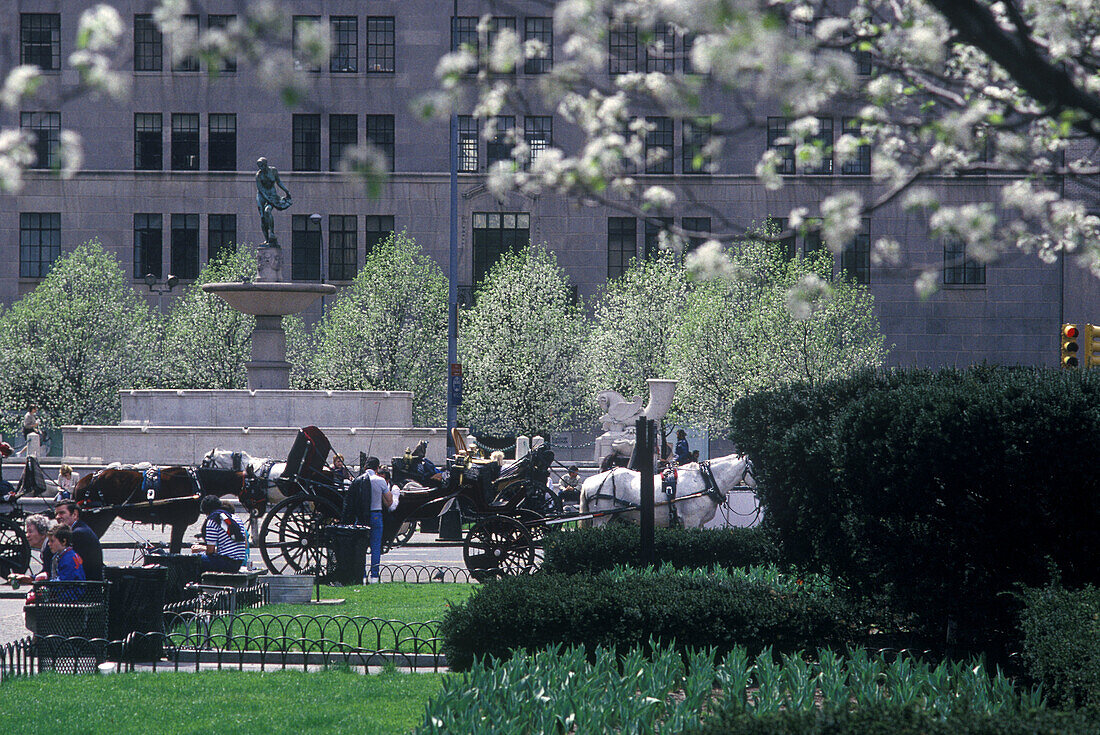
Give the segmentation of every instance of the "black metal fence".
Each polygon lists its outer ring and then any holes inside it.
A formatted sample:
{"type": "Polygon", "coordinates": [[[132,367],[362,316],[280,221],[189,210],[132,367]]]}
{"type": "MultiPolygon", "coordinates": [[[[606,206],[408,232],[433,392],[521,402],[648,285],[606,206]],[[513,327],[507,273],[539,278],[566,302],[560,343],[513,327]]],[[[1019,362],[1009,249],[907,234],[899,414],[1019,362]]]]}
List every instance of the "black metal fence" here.
{"type": "Polygon", "coordinates": [[[465,566],[444,566],[405,564],[381,564],[380,569],[380,579],[384,582],[429,583],[476,583],[465,566]]]}

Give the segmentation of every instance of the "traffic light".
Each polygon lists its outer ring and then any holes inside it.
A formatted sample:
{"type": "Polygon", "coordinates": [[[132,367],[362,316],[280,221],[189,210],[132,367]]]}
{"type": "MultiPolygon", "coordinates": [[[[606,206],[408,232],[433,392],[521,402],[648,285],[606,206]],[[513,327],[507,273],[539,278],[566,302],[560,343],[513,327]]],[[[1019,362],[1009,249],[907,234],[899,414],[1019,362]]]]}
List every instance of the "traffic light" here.
{"type": "Polygon", "coordinates": [[[1080,361],[1084,367],[1089,368],[1100,366],[1100,335],[1100,326],[1095,326],[1091,324],[1086,324],[1082,331],[1082,341],[1083,354],[1080,361]]]}
{"type": "Polygon", "coordinates": [[[1079,364],[1077,353],[1079,349],[1078,338],[1080,333],[1076,324],[1063,324],[1061,330],[1061,336],[1060,340],[1061,350],[1061,355],[1060,366],[1065,369],[1077,368],[1079,364]]]}

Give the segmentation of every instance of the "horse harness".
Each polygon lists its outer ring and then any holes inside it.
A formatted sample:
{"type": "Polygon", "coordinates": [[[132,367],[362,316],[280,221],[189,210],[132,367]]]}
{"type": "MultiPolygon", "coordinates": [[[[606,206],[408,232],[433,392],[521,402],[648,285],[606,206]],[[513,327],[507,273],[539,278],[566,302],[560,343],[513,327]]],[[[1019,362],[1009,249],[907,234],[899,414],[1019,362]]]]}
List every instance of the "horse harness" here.
{"type": "MultiPolygon", "coordinates": [[[[670,525],[678,525],[680,521],[675,507],[678,478],[678,469],[674,467],[666,467],[661,475],[662,481],[661,489],[666,496],[670,511],[670,525]]],[[[706,495],[718,504],[723,503],[725,499],[714,476],[710,460],[705,460],[698,463],[704,486],[703,491],[699,495],[706,495]]],[[[631,506],[635,504],[618,498],[615,477],[617,473],[612,470],[601,482],[595,494],[590,496],[590,500],[610,500],[617,505],[621,502],[631,506]],[[603,488],[609,479],[611,483],[611,495],[604,493],[603,488]]],[[[750,471],[748,463],[746,463],[741,482],[750,471]]],[[[682,499],[693,496],[686,496],[682,499]]]]}
{"type": "MultiPolygon", "coordinates": [[[[161,467],[150,467],[143,470],[138,470],[141,474],[141,482],[132,489],[130,493],[119,505],[126,505],[131,503],[140,492],[146,501],[152,501],[157,500],[161,490],[161,467]]],[[[92,481],[88,489],[88,495],[81,504],[90,507],[105,506],[106,501],[98,484],[94,480],[105,470],[99,470],[92,475],[92,481]]],[[[193,467],[188,466],[180,468],[185,471],[191,483],[193,495],[201,495],[201,488],[197,473],[193,467]]],[[[124,466],[117,469],[133,469],[124,466]]]]}

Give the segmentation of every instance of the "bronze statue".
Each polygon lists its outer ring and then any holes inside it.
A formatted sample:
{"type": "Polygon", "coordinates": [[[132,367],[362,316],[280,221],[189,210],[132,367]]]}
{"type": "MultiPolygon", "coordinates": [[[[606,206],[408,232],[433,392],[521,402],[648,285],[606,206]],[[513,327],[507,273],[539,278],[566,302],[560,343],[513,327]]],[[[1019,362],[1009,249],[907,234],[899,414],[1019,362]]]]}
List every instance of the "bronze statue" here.
{"type": "Polygon", "coordinates": [[[283,184],[276,169],[268,164],[266,157],[260,157],[257,161],[258,171],[256,175],[257,197],[257,204],[260,214],[262,228],[266,244],[273,247],[278,247],[278,242],[274,232],[273,209],[284,210],[291,206],[292,200],[290,193],[283,184]],[[276,190],[276,185],[285,193],[285,197],[280,197],[276,190]]]}

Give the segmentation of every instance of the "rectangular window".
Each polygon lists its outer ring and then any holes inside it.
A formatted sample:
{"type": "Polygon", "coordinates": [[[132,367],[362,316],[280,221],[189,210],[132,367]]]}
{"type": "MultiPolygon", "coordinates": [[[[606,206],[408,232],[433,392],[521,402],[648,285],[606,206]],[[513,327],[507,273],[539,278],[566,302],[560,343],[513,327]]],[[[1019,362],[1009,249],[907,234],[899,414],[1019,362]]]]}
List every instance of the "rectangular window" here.
{"type": "MultiPolygon", "coordinates": [[[[489,50],[496,44],[496,39],[501,30],[506,29],[512,31],[515,35],[517,28],[517,19],[514,17],[492,17],[490,20],[487,41],[489,50]]],[[[513,64],[509,72],[496,72],[499,73],[509,73],[513,74],[517,71],[513,64]]]]}
{"type": "Polygon", "coordinates": [[[855,50],[854,52],[856,62],[857,74],[861,76],[870,76],[873,70],[872,61],[872,56],[870,51],[855,50]]]}
{"type": "MultiPolygon", "coordinates": [[[[779,250],[783,258],[788,262],[794,259],[797,254],[796,240],[793,234],[779,240],[779,250]]],[[[765,221],[766,228],[769,234],[781,234],[788,228],[788,219],[784,218],[768,216],[765,221]]]]}
{"type": "Polygon", "coordinates": [[[321,23],[321,16],[295,15],[292,20],[292,45],[295,57],[295,69],[318,73],[322,70],[320,65],[313,65],[307,57],[304,47],[305,39],[311,35],[321,23]]]}
{"type": "Polygon", "coordinates": [[[778,173],[790,175],[795,173],[794,147],[789,141],[787,134],[788,122],[786,118],[778,117],[767,117],[767,148],[777,150],[782,159],[780,164],[777,168],[778,173]]]}
{"type": "Polygon", "coordinates": [[[526,17],[524,31],[524,41],[537,41],[542,45],[538,53],[525,61],[524,71],[528,74],[542,74],[549,73],[553,66],[553,19],[548,17],[526,17]]]}
{"type": "Polygon", "coordinates": [[[647,218],[645,221],[643,248],[643,257],[648,260],[655,259],[660,252],[660,232],[669,230],[673,224],[673,217],[659,217],[657,218],[647,218]]]}
{"type": "Polygon", "coordinates": [[[134,170],[163,170],[163,152],[162,117],[161,113],[135,113],[134,120],[134,170]]]}
{"type": "Polygon", "coordinates": [[[819,165],[806,168],[805,173],[826,175],[833,173],[833,154],[834,134],[832,118],[826,118],[818,117],[818,133],[811,139],[821,151],[822,158],[819,165]]]}
{"type": "Polygon", "coordinates": [[[329,279],[335,281],[350,281],[355,278],[357,270],[358,245],[357,240],[357,217],[353,215],[329,215],[329,246],[328,250],[329,274],[329,279]]]}
{"type": "Polygon", "coordinates": [[[870,232],[870,218],[862,218],[860,231],[841,253],[841,270],[855,282],[861,284],[870,284],[870,251],[871,247],[870,232]]]}
{"type": "Polygon", "coordinates": [[[366,72],[371,73],[395,73],[395,19],[391,17],[367,17],[366,21],[367,45],[367,62],[366,72]]]}
{"type": "Polygon", "coordinates": [[[330,123],[329,140],[330,144],[329,171],[339,171],[341,161],[347,151],[358,144],[357,133],[357,115],[351,114],[333,114],[329,116],[330,123]]]}
{"type": "Polygon", "coordinates": [[[321,170],[320,163],[321,146],[320,135],[320,114],[294,114],[292,120],[292,168],[296,171],[317,171],[321,170]]]}
{"type": "Polygon", "coordinates": [[[332,48],[330,62],[330,73],[356,73],[358,69],[358,18],[354,16],[331,16],[330,21],[331,40],[332,48]]]}
{"type": "Polygon", "coordinates": [[[394,217],[391,215],[367,215],[365,219],[365,250],[368,255],[372,252],[373,248],[387,239],[394,233],[394,217]]]}
{"type": "MultiPolygon", "coordinates": [[[[198,56],[190,55],[172,63],[172,72],[198,72],[200,68],[198,56]]],[[[200,19],[198,15],[193,15],[189,14],[182,17],[183,24],[187,26],[193,38],[197,39],[200,31],[200,19]]]]}
{"type": "MultiPolygon", "coordinates": [[[[209,29],[214,30],[226,31],[235,20],[236,15],[216,15],[212,14],[208,16],[208,25],[209,29]]],[[[235,56],[226,56],[222,61],[220,69],[221,73],[235,73],[237,70],[237,61],[235,56]]]]}
{"type": "Polygon", "coordinates": [[[542,152],[553,145],[552,126],[552,116],[525,116],[524,121],[524,139],[529,149],[529,163],[533,163],[542,152]]]}
{"type": "Polygon", "coordinates": [[[482,213],[474,212],[473,217],[473,284],[478,284],[505,252],[513,252],[528,245],[530,240],[530,215],[526,213],[511,212],[501,213],[482,213]]]}
{"type": "Polygon", "coordinates": [[[702,174],[710,172],[712,164],[711,159],[705,154],[705,147],[712,134],[712,121],[707,118],[700,118],[693,120],[684,120],[682,127],[682,173],[687,174],[702,174]]]}
{"type": "Polygon", "coordinates": [[[492,139],[487,142],[487,154],[486,167],[488,168],[498,161],[512,161],[512,149],[514,144],[510,138],[510,134],[515,130],[515,116],[497,116],[494,120],[494,134],[492,139]]]}
{"type": "Polygon", "coordinates": [[[673,156],[674,134],[674,126],[672,118],[651,116],[646,118],[647,128],[645,143],[646,173],[657,174],[673,174],[674,160],[673,156]]]}
{"type": "Polygon", "coordinates": [[[59,166],[60,124],[60,112],[22,112],[20,116],[20,127],[33,133],[35,137],[33,147],[35,159],[30,167],[40,169],[51,169],[59,166]]]}
{"type": "Polygon", "coordinates": [[[171,137],[171,169],[176,171],[185,170],[199,170],[199,115],[191,113],[173,113],[171,119],[172,130],[171,137]]]}
{"type": "Polygon", "coordinates": [[[806,223],[808,227],[815,228],[806,233],[804,241],[804,253],[807,255],[820,251],[826,248],[821,229],[822,221],[817,218],[810,218],[806,223]]]}
{"type": "MultiPolygon", "coordinates": [[[[476,57],[480,59],[479,36],[477,29],[479,18],[475,16],[452,17],[452,29],[451,50],[456,51],[465,47],[476,57]]],[[[469,73],[475,73],[475,69],[470,68],[469,73]]]]}
{"type": "Polygon", "coordinates": [[[647,45],[646,66],[646,71],[672,74],[675,70],[676,48],[676,33],[672,26],[665,24],[654,29],[652,41],[647,45]]]}
{"type": "Polygon", "coordinates": [[[20,264],[19,275],[23,278],[44,278],[55,260],[60,256],[60,213],[20,213],[20,264]]]}
{"type": "Polygon", "coordinates": [[[944,242],[944,259],[943,282],[949,285],[981,285],[986,283],[986,265],[969,256],[966,242],[957,238],[950,238],[944,242]]]}
{"type": "Polygon", "coordinates": [[[292,279],[298,281],[315,281],[320,279],[321,271],[321,237],[320,222],[312,220],[309,215],[301,214],[292,215],[291,272],[292,279]]]}
{"type": "Polygon", "coordinates": [[[637,256],[637,225],[634,217],[608,217],[608,270],[607,275],[609,279],[621,276],[627,269],[631,261],[637,256]]]}
{"type": "Polygon", "coordinates": [[[162,261],[162,216],[158,214],[142,214],[134,214],[134,279],[138,280],[143,279],[147,274],[159,279],[163,276],[162,261]]]}
{"type": "Polygon", "coordinates": [[[471,116],[459,115],[458,120],[458,172],[477,172],[479,168],[479,133],[476,119],[471,116]]]}
{"type": "Polygon", "coordinates": [[[378,148],[385,154],[390,172],[395,171],[395,144],[394,115],[365,115],[366,127],[366,141],[378,148]]]}
{"type": "Polygon", "coordinates": [[[215,260],[235,251],[237,239],[236,228],[236,214],[210,214],[208,218],[208,261],[215,260]]]}
{"type": "Polygon", "coordinates": [[[685,33],[681,35],[681,47],[682,69],[684,74],[694,74],[694,65],[692,59],[693,48],[696,37],[694,33],[685,33]]]}
{"type": "Polygon", "coordinates": [[[174,275],[181,279],[193,279],[197,277],[199,270],[199,214],[171,214],[171,256],[170,275],[174,275]]]}
{"type": "Polygon", "coordinates": [[[612,24],[609,33],[609,39],[608,74],[615,75],[639,72],[637,28],[633,24],[627,23],[612,24]]]}
{"type": "Polygon", "coordinates": [[[20,13],[20,64],[35,65],[46,71],[60,69],[60,14],[52,13],[20,13]]]}
{"type": "Polygon", "coordinates": [[[136,14],[134,18],[134,70],[140,72],[151,72],[162,71],[163,65],[163,37],[156,25],[151,14],[136,14]]]}
{"type": "Polygon", "coordinates": [[[687,235],[687,243],[685,248],[685,252],[690,252],[700,246],[708,239],[711,232],[711,221],[710,217],[682,217],[682,228],[687,233],[694,233],[687,235]]]}
{"type": "MultiPolygon", "coordinates": [[[[869,175],[871,171],[871,150],[870,145],[861,143],[857,149],[856,155],[842,165],[842,173],[849,175],[869,175]]],[[[855,117],[842,117],[842,134],[850,135],[857,138],[862,138],[861,120],[855,117]]]]}
{"type": "Polygon", "coordinates": [[[237,135],[235,114],[209,114],[209,171],[235,171],[237,167],[236,145],[237,135]]]}

